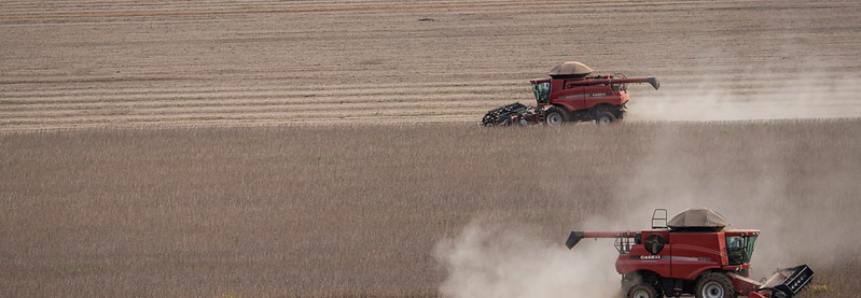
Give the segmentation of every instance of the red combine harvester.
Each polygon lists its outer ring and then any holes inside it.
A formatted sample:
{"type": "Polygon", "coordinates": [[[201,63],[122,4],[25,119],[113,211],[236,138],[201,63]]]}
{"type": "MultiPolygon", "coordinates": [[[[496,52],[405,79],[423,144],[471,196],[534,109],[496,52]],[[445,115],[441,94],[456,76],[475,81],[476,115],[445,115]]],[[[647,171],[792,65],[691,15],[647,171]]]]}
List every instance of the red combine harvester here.
{"type": "Polygon", "coordinates": [[[731,298],[742,295],[752,298],[791,298],[811,281],[814,273],[806,264],[779,270],[763,283],[749,279],[751,254],[760,231],[751,229],[735,230],[723,230],[729,224],[722,216],[708,209],[690,209],[667,221],[667,210],[658,208],[652,216],[652,229],[639,231],[573,231],[565,243],[570,250],[583,238],[614,238],[616,248],[620,254],[616,262],[616,269],[622,276],[622,287],[628,298],[678,297],[684,294],[692,294],[699,298],[731,298]],[[655,225],[663,220],[664,226],[655,225]]]}
{"type": "Polygon", "coordinates": [[[557,126],[567,122],[594,121],[599,124],[609,124],[624,117],[626,104],[629,99],[626,86],[631,83],[648,83],[657,90],[660,85],[654,77],[644,78],[627,78],[621,74],[593,74],[593,70],[584,64],[572,61],[564,63],[556,67],[549,73],[551,79],[537,79],[531,81],[532,87],[537,103],[536,107],[528,107],[518,102],[489,111],[482,120],[483,126],[505,126],[515,124],[526,125],[530,124],[545,123],[552,126],[557,126]]]}

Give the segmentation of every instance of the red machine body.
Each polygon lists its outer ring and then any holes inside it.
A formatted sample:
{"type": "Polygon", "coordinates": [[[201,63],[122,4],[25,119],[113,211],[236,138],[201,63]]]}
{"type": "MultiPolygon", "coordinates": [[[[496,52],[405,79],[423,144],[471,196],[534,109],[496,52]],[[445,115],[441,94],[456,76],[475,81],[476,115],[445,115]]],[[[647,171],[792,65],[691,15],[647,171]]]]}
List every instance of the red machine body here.
{"type": "Polygon", "coordinates": [[[647,83],[657,90],[660,85],[655,77],[628,78],[621,74],[593,74],[593,70],[584,64],[578,62],[570,61],[562,64],[553,69],[549,74],[551,78],[530,80],[537,103],[537,107],[529,108],[519,103],[505,106],[489,111],[482,120],[482,124],[486,126],[507,126],[517,123],[523,125],[535,124],[544,122],[549,125],[554,126],[560,125],[566,122],[594,121],[599,124],[609,124],[623,118],[626,111],[626,104],[630,98],[627,91],[627,85],[633,83],[647,83]]]}
{"type": "Polygon", "coordinates": [[[755,242],[761,231],[752,229],[723,230],[723,226],[717,227],[655,227],[653,215],[653,229],[637,231],[573,231],[565,244],[571,248],[584,238],[614,238],[616,248],[620,253],[615,265],[616,271],[622,275],[623,290],[632,298],[677,297],[686,294],[693,294],[697,297],[722,298],[734,297],[738,294],[750,297],[775,297],[790,298],[812,280],[813,272],[807,265],[776,271],[768,281],[761,283],[748,278],[751,266],[750,262],[755,242]]]}
{"type": "Polygon", "coordinates": [[[633,83],[648,83],[657,90],[660,86],[656,78],[627,78],[621,74],[593,74],[593,70],[584,64],[571,61],[559,65],[550,72],[551,79],[539,79],[531,81],[539,109],[545,107],[545,122],[550,125],[558,125],[565,122],[588,121],[594,120],[600,124],[608,124],[624,117],[627,102],[630,98],[627,92],[627,85],[633,83]]]}
{"type": "MultiPolygon", "coordinates": [[[[616,78],[612,75],[596,75],[598,76],[551,79],[539,79],[530,81],[533,86],[549,85],[549,92],[535,94],[539,106],[555,106],[564,107],[567,112],[573,112],[592,109],[603,106],[608,110],[620,110],[628,101],[630,97],[625,86],[630,83],[648,83],[659,86],[655,78],[616,78]]],[[[618,113],[620,119],[623,113],[618,113]]]]}
{"type": "Polygon", "coordinates": [[[584,238],[629,238],[634,240],[629,247],[623,249],[616,262],[616,271],[621,274],[631,274],[641,270],[647,270],[664,277],[690,280],[694,280],[705,271],[712,270],[719,270],[737,273],[744,276],[748,276],[750,265],[750,254],[737,244],[732,251],[727,246],[727,239],[734,241],[750,242],[750,248],[761,231],[755,230],[732,230],[717,232],[673,232],[668,229],[655,229],[635,232],[625,231],[584,231],[584,238]],[[728,257],[730,252],[734,254],[733,258],[728,257]]]}

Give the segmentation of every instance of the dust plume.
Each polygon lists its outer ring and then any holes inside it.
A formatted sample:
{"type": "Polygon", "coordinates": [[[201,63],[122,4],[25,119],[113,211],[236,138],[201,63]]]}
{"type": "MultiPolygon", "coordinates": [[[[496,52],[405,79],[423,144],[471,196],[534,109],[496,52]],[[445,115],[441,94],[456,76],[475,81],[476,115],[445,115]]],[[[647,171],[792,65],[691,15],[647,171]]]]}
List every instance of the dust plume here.
{"type": "MultiPolygon", "coordinates": [[[[708,207],[724,215],[731,223],[730,229],[761,229],[752,260],[753,277],[758,278],[766,276],[776,269],[808,263],[813,269],[830,267],[855,258],[861,253],[861,236],[857,232],[861,227],[857,217],[861,210],[855,201],[861,190],[858,180],[861,160],[857,158],[858,142],[854,140],[856,129],[835,123],[828,129],[817,128],[830,132],[808,138],[798,138],[767,122],[760,122],[725,128],[718,139],[706,140],[695,138],[703,130],[695,128],[684,130],[675,129],[668,126],[654,137],[645,154],[631,166],[629,182],[617,192],[619,202],[638,202],[626,205],[618,218],[630,218],[631,227],[644,227],[647,223],[653,208],[668,208],[670,218],[688,208],[708,207]]],[[[800,128],[811,124],[803,122],[794,122],[800,128]]]]}
{"type": "Polygon", "coordinates": [[[784,62],[771,65],[766,65],[756,69],[739,69],[735,74],[720,74],[706,73],[691,77],[682,77],[671,75],[661,79],[662,86],[660,90],[650,90],[646,87],[633,87],[626,118],[633,121],[714,121],[851,118],[861,116],[861,105],[856,96],[861,89],[861,78],[856,74],[833,74],[814,65],[793,65],[789,70],[784,62]]]}
{"type": "Polygon", "coordinates": [[[565,247],[563,238],[552,241],[540,238],[533,232],[528,229],[476,220],[470,224],[456,237],[445,239],[436,246],[434,255],[438,262],[443,265],[448,272],[447,277],[440,287],[440,296],[448,298],[473,298],[486,297],[509,298],[535,298],[609,297],[619,292],[619,277],[612,265],[617,253],[612,247],[612,243],[585,241],[570,251],[565,247]]]}

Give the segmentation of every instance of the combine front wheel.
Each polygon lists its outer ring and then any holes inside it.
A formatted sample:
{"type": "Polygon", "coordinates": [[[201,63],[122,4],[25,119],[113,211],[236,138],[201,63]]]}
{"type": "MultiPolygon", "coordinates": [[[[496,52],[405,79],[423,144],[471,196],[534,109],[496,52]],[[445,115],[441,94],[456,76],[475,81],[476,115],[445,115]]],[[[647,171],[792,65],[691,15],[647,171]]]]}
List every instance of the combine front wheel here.
{"type": "Polygon", "coordinates": [[[616,117],[611,113],[606,111],[598,114],[596,118],[596,122],[597,124],[602,126],[606,125],[610,125],[616,121],[616,117]]]}
{"type": "Polygon", "coordinates": [[[656,289],[651,285],[643,282],[637,284],[630,288],[627,294],[627,298],[656,298],[660,297],[656,289]]]}
{"type": "Polygon", "coordinates": [[[545,119],[546,123],[550,126],[559,126],[567,121],[567,113],[559,108],[553,107],[548,109],[545,113],[545,119]]]}
{"type": "Polygon", "coordinates": [[[696,298],[735,298],[735,291],[731,280],[727,275],[719,272],[710,272],[704,274],[697,283],[696,290],[696,298]]]}

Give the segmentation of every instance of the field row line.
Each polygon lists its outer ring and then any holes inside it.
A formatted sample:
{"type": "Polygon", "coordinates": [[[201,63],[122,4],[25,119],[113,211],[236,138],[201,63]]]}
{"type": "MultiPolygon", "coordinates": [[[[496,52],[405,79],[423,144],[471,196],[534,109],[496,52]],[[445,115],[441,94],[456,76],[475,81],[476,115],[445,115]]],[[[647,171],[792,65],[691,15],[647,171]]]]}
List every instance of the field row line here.
{"type": "Polygon", "coordinates": [[[322,122],[338,119],[353,118],[370,118],[388,122],[392,118],[403,118],[408,122],[416,120],[408,118],[413,116],[432,117],[446,117],[458,115],[465,121],[479,121],[479,115],[486,111],[483,107],[470,107],[466,106],[447,110],[426,108],[392,107],[376,107],[356,107],[347,109],[327,110],[323,109],[299,111],[288,109],[283,110],[275,109],[249,110],[240,112],[234,111],[181,111],[165,112],[147,115],[51,115],[43,117],[31,117],[16,119],[0,118],[0,129],[19,129],[27,126],[48,127],[60,127],[69,125],[88,126],[99,124],[114,124],[119,126],[144,123],[151,124],[157,124],[175,122],[194,122],[207,123],[212,121],[241,120],[288,122],[304,122],[310,119],[322,122]]]}
{"type": "MultiPolygon", "coordinates": [[[[280,88],[268,88],[269,90],[242,91],[243,89],[204,91],[189,91],[151,92],[150,90],[138,88],[133,90],[67,92],[4,92],[0,104],[0,111],[10,111],[43,109],[47,106],[61,107],[97,105],[101,106],[120,105],[141,107],[157,105],[218,105],[281,104],[352,103],[381,103],[402,101],[453,100],[460,98],[486,97],[508,95],[512,98],[531,98],[531,88],[527,85],[500,84],[493,86],[458,86],[426,88],[397,88],[349,89],[333,90],[325,92],[293,91],[286,91],[280,88]]],[[[829,96],[848,97],[861,90],[861,86],[842,84],[830,86],[809,85],[743,81],[737,82],[721,82],[699,86],[664,82],[662,93],[675,92],[665,88],[675,86],[688,90],[695,89],[718,94],[725,93],[754,96],[759,94],[772,95],[794,95],[820,91],[827,92],[829,96]]],[[[628,87],[637,90],[647,87],[642,85],[635,85],[628,87]]],[[[320,90],[329,90],[325,86],[320,90]]]]}
{"type": "Polygon", "coordinates": [[[365,106],[370,107],[415,106],[435,106],[444,105],[448,107],[468,103],[477,105],[496,100],[516,100],[509,96],[485,96],[473,94],[459,96],[451,96],[432,98],[403,98],[391,99],[371,98],[359,99],[347,98],[339,99],[335,98],[325,101],[292,101],[286,102],[278,100],[253,100],[235,99],[211,100],[204,99],[184,100],[178,102],[162,101],[157,101],[141,103],[123,103],[63,104],[46,105],[33,107],[25,106],[12,107],[6,104],[0,104],[0,118],[23,118],[54,113],[94,113],[124,111],[145,114],[168,112],[172,110],[190,110],[221,109],[225,111],[249,109],[294,109],[298,110],[325,107],[333,107],[348,108],[365,106]]]}
{"type": "MultiPolygon", "coordinates": [[[[456,9],[474,8],[485,9],[493,8],[526,6],[532,7],[567,6],[579,4],[596,4],[592,1],[513,1],[511,2],[484,2],[472,3],[454,2],[427,4],[387,4],[336,6],[317,6],[270,8],[247,8],[212,10],[174,10],[152,11],[107,12],[75,13],[33,14],[6,14],[0,15],[0,19],[34,19],[57,18],[87,18],[120,17],[174,16],[195,16],[241,14],[273,14],[296,13],[345,12],[378,11],[396,11],[456,9]]],[[[643,3],[643,1],[631,0],[627,1],[617,1],[610,5],[619,5],[643,3]]],[[[675,1],[660,1],[664,2],[677,2],[675,1]]]]}
{"type": "Polygon", "coordinates": [[[0,83],[0,93],[3,99],[43,99],[47,102],[51,102],[58,98],[86,97],[82,100],[115,96],[131,99],[151,98],[198,97],[208,96],[216,98],[220,95],[251,97],[284,97],[351,96],[380,95],[396,95],[419,94],[498,92],[502,90],[520,90],[529,88],[528,82],[500,81],[486,82],[428,83],[379,84],[375,85],[366,84],[360,85],[322,85],[286,86],[279,84],[274,84],[259,86],[210,87],[179,87],[154,89],[147,87],[106,86],[100,89],[94,89],[92,85],[86,85],[76,86],[68,84],[61,88],[51,89],[21,86],[3,88],[0,83]]]}
{"type": "Polygon", "coordinates": [[[168,102],[174,104],[190,103],[204,103],[216,105],[233,103],[239,101],[252,102],[276,102],[280,104],[301,104],[311,101],[318,103],[337,102],[380,102],[414,100],[421,101],[429,98],[436,100],[443,98],[461,97],[473,95],[482,96],[497,96],[503,94],[517,94],[530,95],[529,87],[498,87],[496,88],[446,88],[419,90],[372,90],[360,92],[277,92],[193,93],[150,93],[146,92],[107,94],[95,94],[87,96],[57,94],[49,96],[43,95],[28,95],[24,97],[4,96],[0,101],[0,111],[15,107],[21,109],[39,109],[48,106],[75,105],[88,105],[125,104],[142,106],[168,102]]]}
{"type": "MultiPolygon", "coordinates": [[[[368,114],[383,117],[390,114],[417,113],[446,115],[455,114],[470,115],[475,119],[488,110],[504,104],[519,101],[528,105],[533,104],[531,98],[511,97],[490,97],[473,94],[465,96],[438,98],[423,101],[416,99],[390,100],[370,98],[363,100],[348,100],[325,102],[312,101],[285,103],[276,100],[260,101],[224,100],[214,102],[205,100],[191,101],[176,104],[161,102],[128,105],[118,104],[92,105],[50,105],[34,109],[7,109],[0,104],[0,126],[16,126],[22,124],[50,123],[113,122],[125,119],[197,119],[202,120],[232,118],[254,118],[250,115],[262,115],[266,117],[284,118],[325,117],[341,117],[337,115],[368,114]]],[[[703,94],[688,98],[677,92],[675,95],[645,95],[638,97],[636,104],[648,104],[651,96],[663,104],[676,104],[697,106],[718,104],[715,100],[726,103],[739,99],[737,94],[729,95],[730,99],[703,94]]],[[[812,99],[802,97],[782,99],[771,94],[756,95],[742,98],[740,104],[755,104],[760,107],[783,104],[796,105],[812,99]]],[[[831,107],[851,109],[856,104],[850,100],[828,102],[831,107]]],[[[850,98],[848,93],[840,98],[850,98]]]]}
{"type": "Polygon", "coordinates": [[[463,108],[472,108],[482,110],[489,110],[491,103],[498,100],[475,100],[471,101],[408,102],[401,102],[384,104],[348,103],[337,103],[309,104],[300,106],[288,105],[255,105],[233,106],[164,106],[140,109],[117,107],[106,107],[98,109],[66,110],[58,110],[54,109],[11,113],[5,112],[0,112],[0,119],[22,119],[38,117],[73,117],[87,115],[114,116],[119,115],[165,115],[191,113],[207,114],[216,113],[220,114],[229,113],[264,113],[276,111],[280,112],[303,113],[314,113],[320,111],[382,110],[389,109],[417,109],[440,110],[455,110],[463,108]]]}

